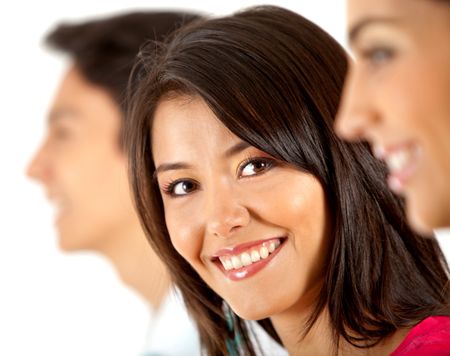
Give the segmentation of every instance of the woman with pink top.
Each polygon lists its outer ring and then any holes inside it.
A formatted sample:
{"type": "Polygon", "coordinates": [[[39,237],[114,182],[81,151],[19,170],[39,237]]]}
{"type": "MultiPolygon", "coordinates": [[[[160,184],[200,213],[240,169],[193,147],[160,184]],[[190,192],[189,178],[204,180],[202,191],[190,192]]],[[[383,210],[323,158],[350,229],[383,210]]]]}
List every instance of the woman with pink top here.
{"type": "Polygon", "coordinates": [[[180,30],[155,53],[143,50],[133,76],[129,118],[125,141],[129,155],[131,179],[137,209],[149,240],[162,257],[198,326],[203,349],[209,355],[253,355],[259,352],[250,320],[257,320],[269,334],[292,354],[317,355],[400,355],[410,352],[409,339],[423,354],[450,341],[448,269],[435,239],[419,236],[406,225],[402,201],[389,190],[385,182],[386,169],[383,163],[373,157],[366,144],[342,142],[332,131],[347,68],[347,55],[338,43],[316,25],[295,13],[275,7],[252,8],[228,17],[199,21],[180,30]]]}

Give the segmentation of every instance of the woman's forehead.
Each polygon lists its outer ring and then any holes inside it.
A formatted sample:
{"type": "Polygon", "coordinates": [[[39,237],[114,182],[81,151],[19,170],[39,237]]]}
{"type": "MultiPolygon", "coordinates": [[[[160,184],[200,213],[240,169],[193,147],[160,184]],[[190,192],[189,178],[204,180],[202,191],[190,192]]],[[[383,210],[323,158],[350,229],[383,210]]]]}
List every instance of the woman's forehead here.
{"type": "Polygon", "coordinates": [[[214,114],[204,101],[200,97],[190,98],[181,97],[162,101],[159,104],[155,112],[152,133],[152,146],[153,156],[156,161],[161,160],[170,160],[174,157],[184,157],[195,154],[200,156],[206,154],[206,150],[213,152],[217,155],[226,153],[227,148],[243,141],[230,131],[214,114]]]}

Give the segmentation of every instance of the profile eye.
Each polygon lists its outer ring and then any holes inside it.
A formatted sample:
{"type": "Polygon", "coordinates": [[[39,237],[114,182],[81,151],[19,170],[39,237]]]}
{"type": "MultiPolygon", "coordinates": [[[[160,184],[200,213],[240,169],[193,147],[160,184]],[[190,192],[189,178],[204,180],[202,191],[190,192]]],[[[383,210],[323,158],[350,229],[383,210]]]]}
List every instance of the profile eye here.
{"type": "Polygon", "coordinates": [[[52,129],[51,134],[54,140],[59,141],[63,141],[69,138],[71,133],[70,130],[65,127],[61,126],[57,126],[52,129]]]}
{"type": "Polygon", "coordinates": [[[372,53],[372,62],[376,64],[381,64],[385,62],[390,59],[391,55],[392,55],[391,51],[384,49],[380,49],[375,51],[372,53]]]}
{"type": "Polygon", "coordinates": [[[380,48],[374,48],[367,50],[363,52],[363,58],[364,58],[369,61],[372,65],[377,66],[381,65],[389,61],[394,56],[394,52],[392,49],[379,47],[380,48]]]}
{"type": "Polygon", "coordinates": [[[180,196],[188,194],[192,192],[197,188],[197,184],[194,182],[186,180],[182,180],[184,181],[180,181],[172,183],[168,190],[170,194],[176,196],[180,196]]]}
{"type": "Polygon", "coordinates": [[[240,171],[240,175],[241,177],[245,177],[257,175],[262,173],[266,171],[271,168],[272,168],[273,164],[271,160],[265,159],[250,159],[242,165],[240,171]]]}

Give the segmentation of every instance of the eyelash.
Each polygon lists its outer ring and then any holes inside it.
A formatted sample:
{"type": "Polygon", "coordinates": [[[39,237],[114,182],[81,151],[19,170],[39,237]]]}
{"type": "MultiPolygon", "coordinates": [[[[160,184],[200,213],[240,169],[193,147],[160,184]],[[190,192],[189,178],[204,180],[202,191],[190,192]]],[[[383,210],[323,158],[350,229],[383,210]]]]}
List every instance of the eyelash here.
{"type": "MultiPolygon", "coordinates": [[[[275,161],[272,159],[264,157],[250,157],[246,159],[238,166],[237,173],[238,178],[249,178],[257,176],[262,174],[273,168],[275,165],[275,161]],[[250,164],[263,164],[266,166],[260,171],[250,175],[244,176],[243,173],[244,169],[250,164]]],[[[182,178],[169,182],[164,185],[161,189],[163,193],[171,197],[178,198],[190,194],[194,190],[198,188],[199,184],[195,180],[189,179],[182,178]],[[175,190],[180,183],[186,184],[190,184],[194,187],[192,189],[184,194],[176,194],[175,190]]]]}
{"type": "Polygon", "coordinates": [[[191,192],[187,192],[186,194],[175,194],[175,189],[178,184],[183,183],[190,183],[194,185],[194,187],[198,187],[198,183],[196,181],[189,179],[182,178],[169,182],[161,188],[163,192],[163,193],[175,198],[183,196],[188,194],[191,192]]]}
{"type": "Polygon", "coordinates": [[[257,176],[269,170],[274,167],[275,163],[276,162],[272,159],[264,157],[250,157],[246,159],[238,166],[237,173],[238,177],[241,178],[245,178],[257,176]],[[263,172],[256,173],[252,175],[247,176],[243,176],[242,173],[245,167],[252,163],[253,164],[257,163],[261,164],[262,163],[268,165],[261,171],[263,172]]]}

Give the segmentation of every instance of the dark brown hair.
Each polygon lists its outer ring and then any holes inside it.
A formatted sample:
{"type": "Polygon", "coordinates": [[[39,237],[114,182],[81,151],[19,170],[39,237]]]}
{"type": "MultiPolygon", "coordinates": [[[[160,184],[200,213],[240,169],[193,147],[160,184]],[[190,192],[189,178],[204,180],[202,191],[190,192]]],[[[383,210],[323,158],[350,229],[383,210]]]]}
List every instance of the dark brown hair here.
{"type": "Polygon", "coordinates": [[[128,81],[136,56],[140,49],[146,42],[150,44],[156,41],[161,41],[172,32],[184,24],[198,18],[196,14],[181,12],[165,12],[154,11],[150,12],[135,12],[77,23],[61,23],[46,36],[45,42],[52,47],[70,54],[78,68],[87,80],[102,87],[110,93],[124,113],[125,112],[124,99],[128,81]]]}
{"type": "MultiPolygon", "coordinates": [[[[385,182],[385,165],[373,157],[366,144],[341,142],[334,133],[333,125],[347,68],[346,53],[334,39],[314,24],[297,14],[277,7],[258,7],[226,17],[201,21],[184,27],[154,56],[153,46],[150,53],[142,52],[132,80],[129,125],[126,130],[126,146],[129,152],[130,174],[136,205],[147,237],[166,263],[189,308],[197,323],[204,349],[211,355],[221,355],[230,351],[229,340],[239,336],[241,352],[251,355],[255,353],[246,323],[234,314],[234,330],[228,327],[222,308],[223,299],[209,288],[193,269],[175,250],[171,243],[164,218],[164,208],[159,190],[153,179],[155,169],[152,157],[151,133],[153,116],[159,102],[168,94],[200,96],[224,125],[243,140],[275,157],[317,177],[323,185],[332,217],[331,247],[324,283],[317,300],[317,305],[307,325],[299,325],[299,332],[306,333],[324,308],[328,310],[336,342],[343,338],[357,346],[365,347],[375,344],[401,327],[409,327],[430,315],[448,314],[446,303],[449,297],[447,266],[435,238],[423,238],[411,231],[405,221],[402,201],[389,191],[385,182]]],[[[267,318],[260,323],[275,339],[280,340],[267,318]]]]}

